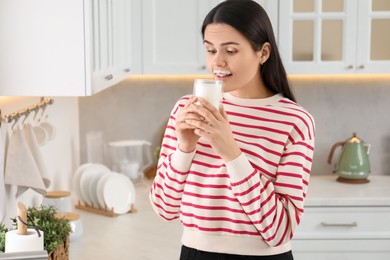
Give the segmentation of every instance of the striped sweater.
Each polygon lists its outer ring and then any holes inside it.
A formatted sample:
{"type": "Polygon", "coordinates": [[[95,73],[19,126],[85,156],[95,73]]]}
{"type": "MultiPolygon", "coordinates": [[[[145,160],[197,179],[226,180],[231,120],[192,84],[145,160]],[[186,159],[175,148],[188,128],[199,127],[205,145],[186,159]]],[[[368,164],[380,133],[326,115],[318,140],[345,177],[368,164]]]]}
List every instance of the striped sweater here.
{"type": "Polygon", "coordinates": [[[263,99],[241,99],[225,93],[223,103],[234,137],[242,152],[240,156],[233,161],[225,162],[216,154],[208,143],[202,139],[198,141],[195,151],[191,153],[184,153],[179,150],[175,130],[175,118],[178,112],[190,97],[184,97],[179,100],[172,111],[163,139],[157,173],[150,192],[151,203],[156,213],[166,220],[180,219],[183,226],[182,243],[187,246],[205,251],[245,255],[270,255],[282,253],[291,250],[290,240],[303,215],[305,198],[308,186],[314,148],[314,122],[312,116],[300,106],[279,94],[263,99]]]}

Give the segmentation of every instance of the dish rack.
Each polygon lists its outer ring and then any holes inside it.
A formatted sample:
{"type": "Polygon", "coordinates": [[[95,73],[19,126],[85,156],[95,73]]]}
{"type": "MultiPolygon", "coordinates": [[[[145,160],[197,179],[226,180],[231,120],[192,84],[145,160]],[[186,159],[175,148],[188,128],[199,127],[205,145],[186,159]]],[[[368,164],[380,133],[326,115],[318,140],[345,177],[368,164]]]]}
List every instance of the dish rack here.
{"type": "MultiPolygon", "coordinates": [[[[78,209],[93,213],[105,216],[111,217],[115,217],[121,214],[116,213],[112,208],[106,208],[108,207],[103,208],[99,207],[95,207],[92,205],[87,204],[89,203],[84,203],[84,204],[79,201],[78,202],[75,206],[76,209],[78,209]]],[[[131,204],[131,207],[128,213],[136,213],[137,211],[137,210],[134,206],[134,204],[131,204]]]]}

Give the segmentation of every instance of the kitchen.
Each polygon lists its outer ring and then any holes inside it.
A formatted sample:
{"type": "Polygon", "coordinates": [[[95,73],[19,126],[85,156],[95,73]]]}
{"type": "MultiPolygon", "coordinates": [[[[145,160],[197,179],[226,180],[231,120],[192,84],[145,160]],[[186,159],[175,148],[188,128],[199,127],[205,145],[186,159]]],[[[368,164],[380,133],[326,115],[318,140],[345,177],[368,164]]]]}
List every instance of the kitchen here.
{"type": "MultiPolygon", "coordinates": [[[[179,13],[177,19],[184,21],[179,34],[162,29],[174,27],[178,20],[169,19],[164,15],[172,6],[149,0],[131,2],[133,18],[131,25],[131,71],[118,83],[106,88],[103,83],[97,85],[101,89],[91,96],[83,97],[89,90],[79,94],[80,89],[75,88],[74,93],[67,93],[61,81],[55,91],[56,80],[64,78],[69,67],[65,66],[49,73],[55,79],[36,79],[31,75],[16,78],[21,81],[11,88],[3,87],[11,84],[5,80],[1,85],[0,108],[4,116],[39,102],[39,96],[53,97],[54,103],[46,108],[47,120],[56,127],[56,137],[41,148],[52,182],[49,190],[70,190],[75,204],[77,200],[72,188],[72,177],[79,166],[87,161],[86,136],[88,132],[101,131],[106,142],[128,139],[147,140],[152,143],[152,150],[158,148],[162,129],[175,101],[180,97],[191,92],[194,78],[207,76],[207,72],[202,66],[202,48],[198,34],[188,33],[198,30],[197,22],[201,17],[189,10],[199,9],[202,17],[215,1],[199,4],[195,0],[186,6],[179,1],[170,1],[175,7],[189,12],[179,13]],[[168,43],[185,33],[192,35],[181,39],[183,43],[173,46],[168,43]],[[156,20],[151,19],[151,10],[155,10],[156,20]],[[183,48],[184,55],[178,55],[179,48],[183,48]],[[197,56],[188,49],[197,49],[197,56]]],[[[285,61],[288,71],[301,69],[291,73],[290,79],[300,104],[313,114],[317,128],[315,156],[313,162],[312,176],[325,175],[332,177],[333,165],[328,165],[326,160],[333,144],[350,138],[355,131],[360,138],[371,144],[370,159],[372,176],[388,176],[390,163],[390,122],[386,117],[390,107],[387,98],[390,93],[389,34],[381,33],[384,44],[383,57],[379,62],[369,62],[365,69],[346,70],[351,60],[331,63],[331,68],[337,70],[328,75],[329,67],[326,63],[318,61],[308,63],[312,70],[304,64],[295,61],[285,61]]],[[[110,218],[100,216],[79,210],[84,229],[83,236],[70,245],[71,259],[104,259],[104,252],[109,251],[111,259],[158,259],[159,248],[168,250],[164,259],[175,259],[180,241],[180,223],[165,223],[153,215],[142,215],[151,212],[145,193],[150,182],[146,182],[137,188],[136,213],[110,218]],[[120,242],[111,244],[103,239],[91,240],[91,233],[98,229],[93,223],[98,223],[102,238],[106,234],[105,230],[112,228],[112,236],[121,235],[120,242]],[[122,258],[121,248],[134,252],[135,258],[122,258]],[[115,225],[121,225],[121,221],[130,227],[130,232],[122,231],[115,225]],[[104,250],[104,245],[112,245],[111,250],[104,250]],[[97,243],[95,248],[88,247],[89,243],[97,243]],[[100,221],[108,221],[103,226],[100,221]],[[87,248],[92,252],[83,252],[87,248]]],[[[279,22],[279,37],[292,34],[282,32],[282,19],[278,20],[278,12],[287,11],[283,8],[285,3],[274,6],[277,1],[261,1],[267,6],[274,23],[279,22]]],[[[11,195],[15,192],[11,187],[6,194],[6,214],[4,222],[14,215],[16,201],[11,195]]],[[[30,190],[18,197],[28,205],[39,203],[43,198],[30,190]]],[[[346,49],[356,51],[356,30],[346,49]]],[[[98,73],[89,73],[96,81],[104,71],[100,65],[98,73]]],[[[1,129],[2,139],[10,125],[3,123],[1,129]]],[[[1,62],[1,71],[7,71],[2,67],[14,65],[1,62]]],[[[351,1],[340,1],[350,8],[351,1]]],[[[359,1],[359,5],[364,5],[372,1],[359,1]]],[[[389,7],[385,13],[389,24],[389,7]]],[[[42,66],[46,71],[55,66],[42,66]]],[[[292,40],[279,39],[281,44],[292,40]]],[[[348,185],[349,189],[363,187],[348,185]]],[[[304,48],[319,48],[315,45],[304,48]]],[[[345,53],[345,59],[351,58],[345,53]]],[[[385,242],[389,244],[389,236],[385,242]]]]}

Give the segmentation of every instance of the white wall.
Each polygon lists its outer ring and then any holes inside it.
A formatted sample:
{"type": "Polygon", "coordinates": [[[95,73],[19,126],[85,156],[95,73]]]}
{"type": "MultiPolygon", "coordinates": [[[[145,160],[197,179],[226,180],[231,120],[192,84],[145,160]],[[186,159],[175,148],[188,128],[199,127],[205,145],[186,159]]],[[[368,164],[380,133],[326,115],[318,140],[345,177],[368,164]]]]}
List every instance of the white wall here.
{"type": "MultiPolygon", "coordinates": [[[[41,151],[45,161],[51,180],[51,184],[48,190],[71,190],[71,178],[75,170],[79,164],[79,124],[78,99],[74,97],[54,97],[54,103],[46,108],[45,112],[48,116],[47,120],[55,126],[56,130],[56,137],[41,147],[41,151]]],[[[42,196],[30,189],[17,198],[15,198],[15,194],[16,190],[14,186],[6,185],[6,205],[1,205],[1,208],[6,208],[6,215],[3,222],[10,226],[10,218],[16,216],[16,206],[17,202],[22,201],[28,206],[36,206],[41,204],[42,200],[42,196]]],[[[40,102],[40,97],[0,97],[0,107],[3,116],[6,114],[10,114],[23,108],[40,102]]],[[[7,124],[3,123],[1,127],[1,137],[4,144],[5,133],[11,128],[12,124],[7,124]]],[[[27,120],[32,122],[33,114],[27,120]]],[[[25,174],[29,174],[27,171],[25,174]]]]}

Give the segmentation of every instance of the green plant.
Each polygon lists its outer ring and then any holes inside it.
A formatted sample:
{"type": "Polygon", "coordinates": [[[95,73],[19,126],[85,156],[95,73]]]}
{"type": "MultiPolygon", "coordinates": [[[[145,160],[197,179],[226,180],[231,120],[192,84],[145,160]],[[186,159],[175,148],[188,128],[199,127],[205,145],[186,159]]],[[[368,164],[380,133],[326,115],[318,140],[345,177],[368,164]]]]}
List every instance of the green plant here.
{"type": "Polygon", "coordinates": [[[5,240],[6,232],[8,232],[8,230],[5,226],[4,224],[0,224],[0,252],[4,253],[5,249],[5,240]]]}
{"type": "MultiPolygon", "coordinates": [[[[37,208],[35,207],[28,208],[27,214],[30,218],[27,222],[28,228],[32,228],[37,227],[44,232],[44,249],[48,252],[50,252],[63,242],[69,235],[71,231],[71,227],[68,220],[61,218],[56,218],[56,210],[54,206],[41,206],[37,208]]],[[[13,224],[17,229],[17,222],[16,218],[12,218],[13,224]]]]}

